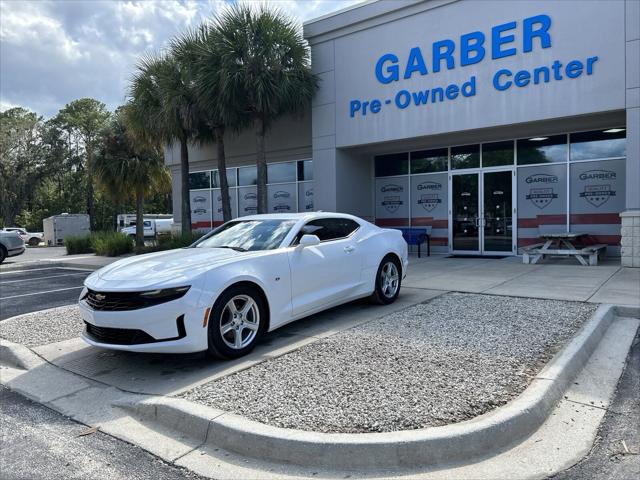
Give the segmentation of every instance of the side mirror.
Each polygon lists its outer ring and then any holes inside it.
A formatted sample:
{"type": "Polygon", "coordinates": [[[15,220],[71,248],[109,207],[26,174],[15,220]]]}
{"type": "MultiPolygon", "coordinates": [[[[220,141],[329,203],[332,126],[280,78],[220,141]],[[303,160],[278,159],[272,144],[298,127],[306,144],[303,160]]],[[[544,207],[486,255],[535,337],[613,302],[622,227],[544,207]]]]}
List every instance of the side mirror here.
{"type": "Polygon", "coordinates": [[[320,244],[320,239],[315,235],[306,234],[301,237],[301,238],[299,242],[298,247],[300,249],[307,247],[314,246],[320,244]]]}

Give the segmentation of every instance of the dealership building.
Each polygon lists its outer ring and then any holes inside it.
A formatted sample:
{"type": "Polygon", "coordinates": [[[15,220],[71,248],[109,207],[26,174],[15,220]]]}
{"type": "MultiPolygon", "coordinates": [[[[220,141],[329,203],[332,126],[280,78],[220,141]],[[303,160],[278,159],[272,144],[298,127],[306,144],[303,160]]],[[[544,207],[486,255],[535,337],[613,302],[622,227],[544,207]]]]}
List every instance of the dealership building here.
{"type": "MultiPolygon", "coordinates": [[[[311,47],[313,72],[319,77],[319,89],[307,111],[276,121],[267,138],[269,212],[335,211],[352,213],[384,227],[431,227],[431,250],[459,254],[516,255],[520,248],[538,242],[540,233],[563,232],[588,233],[595,242],[609,245],[608,255],[621,255],[623,266],[640,266],[640,4],[637,0],[602,1],[384,0],[365,3],[304,23],[304,34],[311,47]]],[[[209,229],[222,222],[215,144],[190,148],[190,178],[192,221],[194,228],[209,229]]],[[[225,137],[233,217],[256,213],[255,137],[252,129],[225,137]]],[[[165,152],[173,177],[175,215],[180,213],[179,146],[165,152]]]]}

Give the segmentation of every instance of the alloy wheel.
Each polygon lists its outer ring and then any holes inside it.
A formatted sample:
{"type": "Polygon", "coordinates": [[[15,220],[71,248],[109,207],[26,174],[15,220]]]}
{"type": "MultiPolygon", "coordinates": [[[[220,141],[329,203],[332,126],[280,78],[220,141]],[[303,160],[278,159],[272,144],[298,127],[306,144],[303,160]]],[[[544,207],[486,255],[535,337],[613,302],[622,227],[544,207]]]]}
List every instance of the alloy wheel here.
{"type": "Polygon", "coordinates": [[[383,294],[386,298],[390,298],[394,297],[398,290],[399,286],[399,274],[398,269],[395,263],[391,261],[387,261],[384,265],[381,271],[380,278],[381,285],[381,290],[383,294]]]}
{"type": "Polygon", "coordinates": [[[222,311],[220,322],[220,332],[223,342],[230,348],[237,350],[244,348],[252,343],[258,332],[260,324],[260,315],[258,305],[250,295],[237,295],[227,302],[222,311]]]}

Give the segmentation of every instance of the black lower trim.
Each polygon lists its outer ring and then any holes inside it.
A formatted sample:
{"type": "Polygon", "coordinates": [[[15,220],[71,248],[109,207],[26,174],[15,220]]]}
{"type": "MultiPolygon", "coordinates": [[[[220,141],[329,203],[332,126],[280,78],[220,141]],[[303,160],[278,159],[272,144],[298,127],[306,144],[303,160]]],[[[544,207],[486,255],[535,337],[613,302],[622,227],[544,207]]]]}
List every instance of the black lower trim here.
{"type": "Polygon", "coordinates": [[[156,339],[142,330],[136,329],[128,329],[105,327],[99,327],[85,321],[85,334],[92,340],[99,343],[118,345],[128,345],[126,346],[155,343],[178,340],[186,337],[186,331],[184,323],[184,315],[180,315],[176,320],[178,336],[170,338],[156,339]]]}

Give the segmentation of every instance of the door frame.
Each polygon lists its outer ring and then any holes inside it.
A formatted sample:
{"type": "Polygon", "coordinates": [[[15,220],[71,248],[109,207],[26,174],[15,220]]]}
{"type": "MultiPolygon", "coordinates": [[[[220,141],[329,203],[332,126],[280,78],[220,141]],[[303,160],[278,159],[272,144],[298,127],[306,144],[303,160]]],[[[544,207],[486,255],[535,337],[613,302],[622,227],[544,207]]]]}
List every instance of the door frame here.
{"type": "Polygon", "coordinates": [[[512,256],[516,255],[517,251],[517,188],[516,167],[511,165],[500,166],[449,171],[448,180],[448,219],[449,227],[448,231],[449,241],[449,253],[456,255],[489,255],[512,256]],[[511,221],[512,247],[511,251],[489,251],[485,250],[484,226],[485,219],[484,196],[484,190],[485,184],[484,177],[484,173],[505,172],[511,172],[512,186],[512,204],[511,221]],[[467,174],[474,174],[478,176],[478,250],[454,250],[453,245],[453,192],[452,183],[454,175],[464,175],[467,174]]]}

